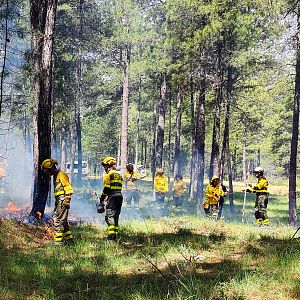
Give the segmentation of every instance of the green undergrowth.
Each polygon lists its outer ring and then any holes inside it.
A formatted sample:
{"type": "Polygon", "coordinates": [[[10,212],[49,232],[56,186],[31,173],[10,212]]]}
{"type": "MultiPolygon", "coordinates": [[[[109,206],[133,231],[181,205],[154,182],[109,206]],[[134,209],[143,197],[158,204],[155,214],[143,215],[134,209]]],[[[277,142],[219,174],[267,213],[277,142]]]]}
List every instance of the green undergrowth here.
{"type": "Polygon", "coordinates": [[[262,228],[247,224],[216,222],[201,218],[184,216],[126,222],[120,226],[119,242],[115,244],[107,244],[105,240],[105,227],[101,225],[73,227],[76,243],[72,246],[55,246],[48,237],[49,229],[45,226],[26,226],[7,220],[0,224],[0,299],[140,299],[300,299],[300,243],[298,239],[290,240],[295,230],[287,226],[274,226],[262,228]]]}

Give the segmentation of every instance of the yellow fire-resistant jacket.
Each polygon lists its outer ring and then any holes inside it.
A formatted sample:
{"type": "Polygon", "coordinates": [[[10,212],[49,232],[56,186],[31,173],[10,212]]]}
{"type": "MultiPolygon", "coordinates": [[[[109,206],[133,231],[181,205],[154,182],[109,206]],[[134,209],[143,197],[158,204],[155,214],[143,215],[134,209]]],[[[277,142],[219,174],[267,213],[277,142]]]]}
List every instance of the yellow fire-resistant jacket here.
{"type": "Polygon", "coordinates": [[[268,186],[268,182],[266,178],[264,177],[262,177],[258,179],[258,183],[252,188],[249,188],[249,191],[255,193],[267,193],[268,186]]]}
{"type": "Polygon", "coordinates": [[[205,198],[204,205],[209,205],[207,204],[215,205],[218,203],[219,199],[220,196],[224,196],[225,194],[220,184],[220,187],[219,185],[215,187],[210,184],[208,184],[205,191],[206,200],[205,198]]]}
{"type": "Polygon", "coordinates": [[[103,182],[104,186],[103,195],[109,195],[117,193],[121,193],[122,187],[122,177],[116,170],[112,169],[110,171],[103,176],[103,182]]]}
{"type": "Polygon", "coordinates": [[[125,185],[126,190],[137,190],[136,181],[140,179],[140,177],[138,173],[136,172],[131,173],[127,171],[124,175],[124,179],[125,185]]]}
{"type": "Polygon", "coordinates": [[[56,175],[55,174],[53,178],[54,188],[54,196],[56,197],[62,195],[66,195],[71,196],[73,193],[73,189],[69,181],[69,179],[67,175],[62,171],[59,170],[56,175]]]}
{"type": "Polygon", "coordinates": [[[175,197],[181,197],[184,193],[186,189],[186,185],[184,181],[182,180],[175,181],[177,180],[175,180],[173,184],[173,193],[175,197]]]}
{"type": "Polygon", "coordinates": [[[156,192],[160,192],[165,193],[168,191],[168,182],[165,176],[160,175],[156,175],[154,179],[154,188],[156,192]]]}

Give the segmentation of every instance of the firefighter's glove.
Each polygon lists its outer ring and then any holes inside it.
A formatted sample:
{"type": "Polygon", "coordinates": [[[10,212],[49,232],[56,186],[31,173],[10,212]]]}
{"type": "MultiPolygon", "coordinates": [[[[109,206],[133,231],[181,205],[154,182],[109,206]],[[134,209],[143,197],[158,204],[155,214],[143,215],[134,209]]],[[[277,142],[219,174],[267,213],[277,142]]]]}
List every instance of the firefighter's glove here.
{"type": "Polygon", "coordinates": [[[98,213],[104,213],[105,211],[105,206],[103,202],[102,203],[100,199],[98,199],[98,201],[96,203],[96,208],[98,213]]]}
{"type": "Polygon", "coordinates": [[[68,209],[70,208],[71,196],[65,196],[63,202],[64,207],[68,209]]]}
{"type": "Polygon", "coordinates": [[[204,209],[208,209],[209,207],[209,203],[208,202],[204,202],[203,201],[202,206],[204,209]]]}

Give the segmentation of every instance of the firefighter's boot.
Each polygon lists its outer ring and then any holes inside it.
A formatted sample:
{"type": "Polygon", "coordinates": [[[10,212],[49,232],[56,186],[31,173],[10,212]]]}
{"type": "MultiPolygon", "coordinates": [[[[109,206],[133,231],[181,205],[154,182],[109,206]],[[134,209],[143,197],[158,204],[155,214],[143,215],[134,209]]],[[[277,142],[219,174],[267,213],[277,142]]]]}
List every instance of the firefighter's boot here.
{"type": "Polygon", "coordinates": [[[62,245],[63,237],[63,233],[61,232],[56,232],[54,238],[54,243],[57,245],[62,245]]]}
{"type": "Polygon", "coordinates": [[[110,241],[116,241],[118,229],[118,227],[114,225],[109,225],[111,226],[108,226],[107,240],[110,241]]]}
{"type": "Polygon", "coordinates": [[[63,238],[66,245],[73,245],[74,243],[74,239],[72,234],[71,231],[67,231],[63,233],[63,238]]]}
{"type": "Polygon", "coordinates": [[[260,226],[264,223],[263,222],[262,218],[258,218],[257,220],[256,218],[256,224],[260,226]]]}

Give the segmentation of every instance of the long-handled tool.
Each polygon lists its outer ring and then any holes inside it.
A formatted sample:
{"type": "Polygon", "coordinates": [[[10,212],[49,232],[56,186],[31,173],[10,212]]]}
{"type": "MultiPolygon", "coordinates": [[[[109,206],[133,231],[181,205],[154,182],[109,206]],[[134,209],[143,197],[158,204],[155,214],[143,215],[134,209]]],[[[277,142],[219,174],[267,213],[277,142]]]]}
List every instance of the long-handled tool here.
{"type": "MultiPolygon", "coordinates": [[[[298,228],[294,234],[291,239],[295,239],[294,238],[300,229],[300,227],[298,227],[298,228]]],[[[298,236],[297,240],[299,238],[298,236]]]]}

